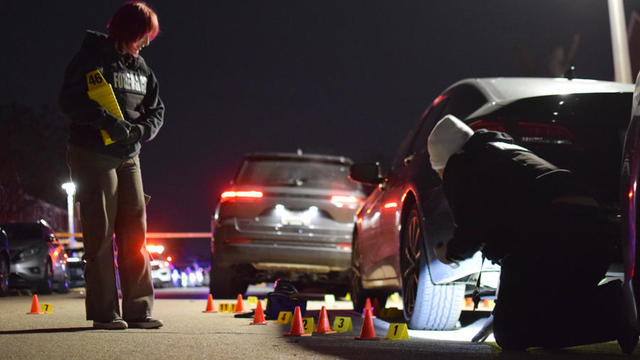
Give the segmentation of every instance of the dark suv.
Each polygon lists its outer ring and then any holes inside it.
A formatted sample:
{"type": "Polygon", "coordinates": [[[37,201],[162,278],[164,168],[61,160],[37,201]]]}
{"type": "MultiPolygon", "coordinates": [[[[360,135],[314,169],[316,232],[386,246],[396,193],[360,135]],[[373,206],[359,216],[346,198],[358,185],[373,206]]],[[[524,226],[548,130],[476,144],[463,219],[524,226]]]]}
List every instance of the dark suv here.
{"type": "Polygon", "coordinates": [[[351,160],[344,157],[295,153],[257,153],[245,156],[229,189],[221,194],[212,222],[212,264],[210,288],[214,296],[221,298],[235,297],[239,293],[244,292],[248,284],[285,278],[303,285],[312,283],[326,286],[335,291],[345,293],[348,287],[348,276],[350,264],[354,214],[365,196],[360,185],[349,180],[348,175],[351,160]]]}
{"type": "MultiPolygon", "coordinates": [[[[462,297],[469,293],[481,268],[492,273],[480,277],[487,289],[496,286],[496,267],[482,261],[480,253],[455,268],[438,261],[433,252],[434,245],[451,239],[453,223],[447,202],[442,193],[440,178],[431,167],[427,150],[427,138],[436,123],[450,113],[475,128],[503,131],[511,135],[518,144],[530,149],[559,167],[571,169],[595,191],[599,200],[606,208],[610,217],[619,221],[620,211],[618,196],[621,152],[625,132],[628,122],[633,85],[593,80],[529,78],[485,78],[462,80],[449,87],[433,101],[398,149],[389,172],[382,175],[377,164],[356,164],[350,173],[354,180],[378,185],[377,189],[368,197],[357,215],[352,264],[353,271],[352,296],[355,309],[361,309],[366,297],[378,296],[382,299],[391,292],[401,290],[403,298],[405,318],[413,329],[448,329],[455,326],[461,313],[462,297]]],[[[621,277],[621,266],[612,266],[608,276],[621,277]]]]}

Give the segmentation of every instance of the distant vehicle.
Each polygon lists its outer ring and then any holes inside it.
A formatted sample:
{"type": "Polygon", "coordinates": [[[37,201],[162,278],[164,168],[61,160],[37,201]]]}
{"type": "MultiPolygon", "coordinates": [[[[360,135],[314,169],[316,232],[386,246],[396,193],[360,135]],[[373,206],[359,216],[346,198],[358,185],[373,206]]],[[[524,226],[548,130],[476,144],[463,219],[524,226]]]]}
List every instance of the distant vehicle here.
{"type": "Polygon", "coordinates": [[[634,274],[633,282],[636,304],[640,306],[640,268],[638,252],[640,248],[638,241],[638,228],[640,225],[640,201],[637,193],[640,180],[640,76],[636,81],[632,103],[631,119],[626,133],[622,159],[620,204],[622,209],[623,227],[622,239],[627,273],[634,274]]]}
{"type": "Polygon", "coordinates": [[[0,296],[7,296],[9,289],[10,267],[10,260],[9,245],[7,235],[5,231],[0,227],[0,296]]]}
{"type": "Polygon", "coordinates": [[[10,286],[18,288],[31,288],[42,294],[50,293],[54,289],[59,292],[64,293],[69,291],[67,264],[67,254],[59,242],[50,226],[43,220],[35,222],[7,223],[0,226],[6,231],[9,240],[11,264],[10,286]]]}
{"type": "Polygon", "coordinates": [[[172,259],[164,254],[165,249],[163,245],[151,244],[147,244],[146,247],[151,256],[150,263],[152,279],[154,288],[159,288],[168,287],[173,285],[171,275],[171,273],[174,267],[171,262],[172,259]]]}
{"type": "Polygon", "coordinates": [[[69,286],[71,288],[84,287],[85,285],[84,273],[85,261],[83,257],[84,253],[84,248],[67,248],[66,252],[68,256],[67,261],[67,267],[69,286]]]}
{"type": "Polygon", "coordinates": [[[169,262],[163,259],[154,259],[150,261],[152,277],[153,284],[154,288],[160,288],[172,286],[171,272],[172,270],[169,262]]]}
{"type": "MultiPolygon", "coordinates": [[[[495,284],[498,267],[482,261],[480,252],[455,268],[438,262],[433,252],[434,245],[451,239],[453,222],[447,202],[442,192],[441,181],[430,165],[426,139],[436,123],[446,115],[451,114],[464,121],[474,129],[482,128],[506,132],[518,143],[558,166],[572,170],[592,188],[612,219],[618,219],[620,214],[618,195],[621,153],[624,133],[629,121],[628,111],[633,89],[631,85],[604,81],[531,78],[485,78],[462,80],[449,87],[435,99],[398,149],[389,171],[383,174],[378,164],[355,164],[350,172],[353,180],[379,185],[358,211],[353,243],[352,276],[352,300],[356,311],[361,309],[367,296],[385,298],[391,292],[402,291],[405,318],[413,329],[448,329],[455,327],[461,312],[462,297],[470,294],[481,268],[492,276],[482,275],[484,294],[490,295],[495,284]]],[[[608,276],[620,277],[621,267],[615,264],[608,276]]]]}
{"type": "Polygon", "coordinates": [[[354,214],[365,195],[361,185],[348,180],[348,173],[352,160],[337,156],[304,154],[300,153],[256,153],[245,156],[230,187],[221,194],[212,221],[212,259],[210,289],[218,298],[229,298],[245,291],[249,284],[285,278],[302,285],[311,284],[322,286],[337,293],[347,292],[354,214]]]}

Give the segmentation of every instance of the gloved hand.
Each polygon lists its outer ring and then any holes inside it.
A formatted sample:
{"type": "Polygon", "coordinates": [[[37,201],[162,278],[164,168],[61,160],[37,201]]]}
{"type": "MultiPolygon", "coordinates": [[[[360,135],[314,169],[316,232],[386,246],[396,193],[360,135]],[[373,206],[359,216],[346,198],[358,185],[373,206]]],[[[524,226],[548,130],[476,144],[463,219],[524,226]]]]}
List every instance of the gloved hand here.
{"type": "Polygon", "coordinates": [[[135,143],[139,141],[142,135],[142,132],[141,125],[131,124],[127,138],[123,140],[124,145],[125,144],[131,144],[135,143]]]}
{"type": "Polygon", "coordinates": [[[130,130],[133,125],[129,122],[125,120],[119,119],[116,118],[112,126],[106,129],[105,129],[108,133],[111,138],[115,143],[122,140],[128,138],[130,130]]]}

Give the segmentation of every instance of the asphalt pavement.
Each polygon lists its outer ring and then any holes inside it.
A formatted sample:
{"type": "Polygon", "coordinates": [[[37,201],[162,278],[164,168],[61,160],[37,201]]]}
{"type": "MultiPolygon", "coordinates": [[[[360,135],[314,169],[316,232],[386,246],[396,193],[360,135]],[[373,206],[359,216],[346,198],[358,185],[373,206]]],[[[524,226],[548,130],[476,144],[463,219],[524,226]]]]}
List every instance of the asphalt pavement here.
{"type": "MultiPolygon", "coordinates": [[[[311,314],[316,314],[322,305],[328,306],[330,323],[335,315],[348,316],[353,321],[353,330],[347,332],[303,337],[285,337],[291,326],[269,321],[267,325],[249,325],[253,318],[236,318],[233,313],[203,313],[206,307],[206,288],[186,290],[161,290],[157,292],[154,316],[165,321],[165,326],[155,330],[130,329],[115,331],[91,329],[91,322],[85,320],[84,299],[82,289],[63,295],[58,294],[38,296],[39,305],[50,304],[51,314],[29,315],[33,298],[29,295],[14,295],[0,299],[0,359],[252,359],[492,359],[612,359],[629,358],[621,353],[616,342],[577,347],[553,352],[535,349],[524,352],[502,352],[492,340],[481,344],[472,344],[468,340],[482,324],[483,318],[478,319],[455,331],[435,332],[408,331],[410,338],[405,340],[386,340],[389,323],[377,318],[373,320],[376,335],[380,340],[355,340],[362,327],[361,315],[351,312],[349,302],[339,301],[327,303],[321,300],[310,301],[307,306],[311,314]]],[[[213,299],[216,309],[221,304],[235,304],[236,300],[213,299]]],[[[245,309],[252,310],[256,306],[244,300],[245,309]]],[[[632,358],[640,358],[640,352],[637,348],[632,358]]]]}

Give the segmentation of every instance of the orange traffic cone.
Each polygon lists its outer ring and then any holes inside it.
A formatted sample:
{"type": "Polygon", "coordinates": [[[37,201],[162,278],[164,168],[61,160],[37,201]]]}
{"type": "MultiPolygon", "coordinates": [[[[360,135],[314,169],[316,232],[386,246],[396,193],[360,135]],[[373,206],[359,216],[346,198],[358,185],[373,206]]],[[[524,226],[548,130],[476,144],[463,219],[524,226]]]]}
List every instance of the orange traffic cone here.
{"type": "Polygon", "coordinates": [[[208,298],[206,308],[203,312],[206,313],[215,313],[218,312],[214,309],[213,298],[212,294],[208,294],[208,298]]]}
{"type": "Polygon", "coordinates": [[[35,293],[32,298],[32,300],[31,311],[26,314],[44,314],[44,312],[42,312],[41,313],[37,295],[35,293]]]}
{"type": "Polygon", "coordinates": [[[325,334],[331,334],[336,333],[336,331],[332,330],[330,326],[327,311],[325,306],[322,306],[319,317],[318,321],[318,325],[316,331],[314,331],[314,333],[325,334]]]}
{"type": "Polygon", "coordinates": [[[311,334],[305,333],[302,319],[300,307],[296,306],[295,308],[293,317],[291,327],[289,332],[284,334],[286,336],[311,336],[311,334]]]}
{"type": "Polygon", "coordinates": [[[239,313],[244,312],[243,303],[243,299],[242,294],[238,294],[237,297],[237,301],[234,313],[239,313]]]}
{"type": "Polygon", "coordinates": [[[381,338],[376,337],[372,319],[372,314],[371,310],[365,310],[365,315],[363,323],[361,330],[360,336],[355,337],[355,339],[360,340],[378,340],[381,338]]]}
{"type": "Polygon", "coordinates": [[[266,322],[264,312],[262,307],[262,303],[259,299],[257,303],[257,308],[256,308],[253,320],[250,324],[253,325],[267,325],[267,320],[266,322]]]}
{"type": "Polygon", "coordinates": [[[367,310],[372,311],[372,317],[373,315],[373,309],[370,298],[367,297],[362,312],[361,317],[364,318],[367,310]]]}

